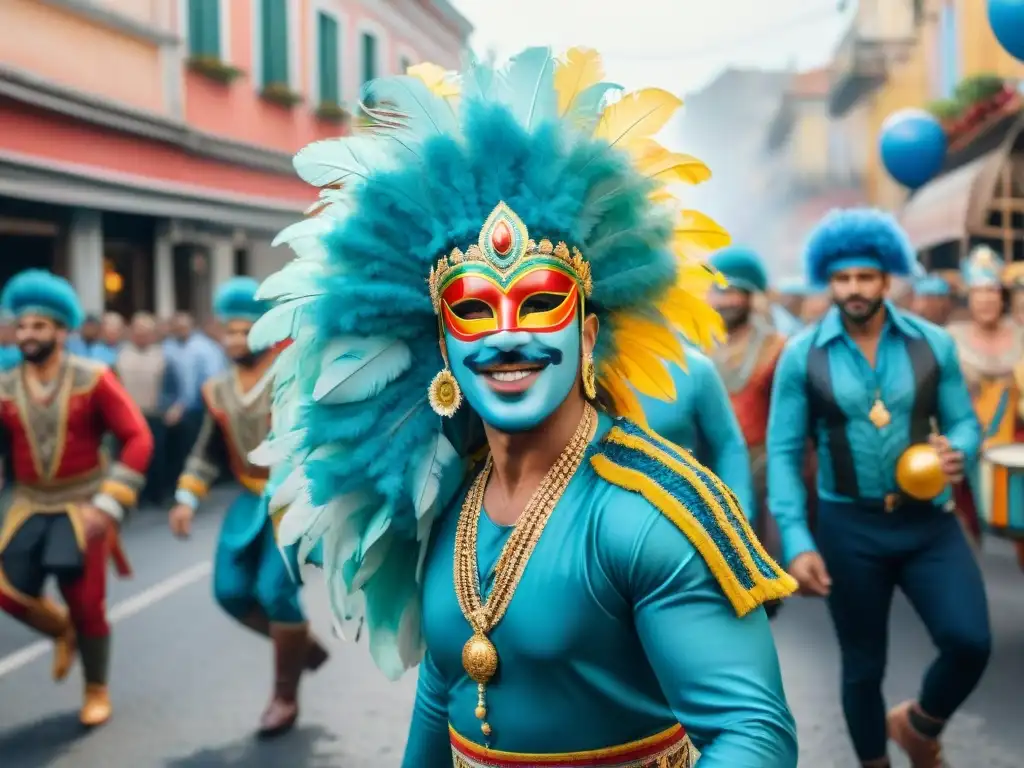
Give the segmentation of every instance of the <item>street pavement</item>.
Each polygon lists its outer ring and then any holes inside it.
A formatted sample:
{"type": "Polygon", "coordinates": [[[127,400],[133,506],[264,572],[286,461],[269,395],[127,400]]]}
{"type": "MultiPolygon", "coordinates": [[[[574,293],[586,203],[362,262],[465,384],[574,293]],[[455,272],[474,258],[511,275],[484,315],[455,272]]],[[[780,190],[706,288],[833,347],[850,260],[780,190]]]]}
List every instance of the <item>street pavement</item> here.
{"type": "MultiPolygon", "coordinates": [[[[0,768],[384,768],[399,765],[415,686],[415,672],[392,684],[374,670],[364,645],[331,640],[332,661],[303,683],[301,727],[276,742],[258,742],[251,735],[270,690],[270,645],[233,624],[217,609],[210,594],[209,563],[220,515],[213,511],[199,516],[191,541],[175,541],[167,531],[163,513],[139,512],[124,534],[136,573],[133,580],[112,582],[110,606],[115,625],[112,679],[115,717],[106,727],[86,734],[76,724],[80,692],[76,669],[65,683],[55,686],[49,679],[50,647],[0,615],[0,768]]],[[[1021,768],[1024,764],[1024,579],[1007,548],[994,542],[983,555],[996,637],[994,655],[985,680],[947,730],[947,754],[953,768],[1021,768]]],[[[837,688],[838,670],[835,643],[821,601],[790,600],[774,624],[789,698],[800,727],[801,765],[810,768],[845,768],[856,765],[842,722],[837,688]]],[[[932,657],[932,646],[905,604],[898,600],[894,610],[887,693],[891,704],[914,695],[922,671],[932,657]]],[[[325,594],[315,573],[304,597],[317,633],[330,638],[325,594]]],[[[221,503],[231,495],[218,491],[221,503]]]]}

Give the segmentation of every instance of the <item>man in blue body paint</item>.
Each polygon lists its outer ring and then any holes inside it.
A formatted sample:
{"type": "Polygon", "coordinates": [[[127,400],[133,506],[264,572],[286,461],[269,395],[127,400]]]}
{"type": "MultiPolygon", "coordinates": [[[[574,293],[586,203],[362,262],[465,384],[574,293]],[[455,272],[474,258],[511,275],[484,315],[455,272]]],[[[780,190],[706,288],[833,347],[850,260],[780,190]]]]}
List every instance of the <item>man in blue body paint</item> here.
{"type": "Polygon", "coordinates": [[[951,336],[939,327],[894,307],[886,298],[891,275],[909,276],[914,253],[893,218],[873,210],[853,209],[831,213],[810,236],[806,257],[810,281],[829,284],[833,305],[819,322],[790,340],[777,369],[768,430],[769,506],[780,526],[784,560],[805,594],[826,596],[842,654],[842,705],[852,741],[863,767],[887,768],[887,735],[909,754],[913,768],[939,768],[942,764],[940,738],[944,725],[979,682],[991,648],[986,596],[980,571],[950,503],[949,488],[931,502],[916,501],[899,491],[895,480],[897,460],[912,443],[931,442],[939,453],[942,470],[951,483],[960,479],[979,451],[980,435],[951,336]],[[904,592],[938,646],[939,656],[927,672],[917,701],[903,703],[886,714],[881,688],[885,668],[890,604],[896,587],[904,592]],[[817,443],[819,500],[816,542],[811,536],[805,518],[806,490],[801,478],[803,449],[809,434],[817,443]]]}

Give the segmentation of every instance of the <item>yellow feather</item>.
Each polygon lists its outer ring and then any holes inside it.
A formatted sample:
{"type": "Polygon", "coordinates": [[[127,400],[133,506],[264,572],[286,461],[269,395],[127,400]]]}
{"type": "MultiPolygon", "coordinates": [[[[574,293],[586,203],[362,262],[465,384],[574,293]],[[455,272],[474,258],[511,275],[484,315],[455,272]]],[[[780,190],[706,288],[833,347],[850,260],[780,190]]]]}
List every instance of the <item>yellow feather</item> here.
{"type": "Polygon", "coordinates": [[[456,97],[460,95],[460,89],[458,85],[448,79],[448,71],[436,64],[425,62],[408,67],[406,74],[420,80],[434,94],[443,98],[456,97]]]}
{"type": "Polygon", "coordinates": [[[674,230],[673,247],[676,254],[679,258],[685,259],[702,258],[712,251],[726,247],[731,241],[730,235],[719,225],[709,217],[697,211],[691,210],[682,210],[680,214],[680,218],[674,230]]]}
{"type": "Polygon", "coordinates": [[[678,183],[697,184],[705,181],[711,178],[711,171],[705,164],[696,158],[686,154],[676,153],[660,148],[656,151],[650,151],[633,163],[640,173],[650,179],[666,184],[678,183]]]}
{"type": "Polygon", "coordinates": [[[595,131],[594,137],[608,141],[610,145],[623,144],[637,140],[650,138],[664,127],[682,103],[679,98],[665,90],[650,88],[628,94],[619,101],[606,107],[595,131]]]}
{"type": "Polygon", "coordinates": [[[608,392],[616,415],[624,417],[647,427],[647,419],[637,396],[633,390],[628,386],[622,376],[618,373],[607,369],[599,378],[599,383],[608,392]]]}
{"type": "Polygon", "coordinates": [[[650,192],[648,195],[648,200],[654,204],[664,204],[676,201],[675,195],[664,187],[658,187],[650,192]]]}
{"type": "Polygon", "coordinates": [[[685,361],[685,357],[682,346],[678,338],[670,329],[659,323],[647,319],[634,316],[616,315],[612,319],[616,346],[628,348],[635,346],[643,347],[661,359],[683,365],[685,361]]]}
{"type": "Polygon", "coordinates": [[[724,339],[724,324],[719,314],[702,298],[674,285],[659,304],[658,309],[674,328],[684,335],[688,340],[704,348],[708,348],[716,342],[724,339]]]}
{"type": "Polygon", "coordinates": [[[575,47],[568,51],[564,60],[559,62],[554,74],[554,86],[558,96],[558,115],[563,116],[569,111],[578,95],[587,89],[601,82],[605,74],[602,60],[598,52],[589,48],[575,47]]]}
{"type": "Polygon", "coordinates": [[[619,347],[617,357],[618,367],[632,386],[645,395],[666,401],[673,401],[676,397],[676,388],[674,380],[660,359],[643,348],[625,346],[619,347]]]}

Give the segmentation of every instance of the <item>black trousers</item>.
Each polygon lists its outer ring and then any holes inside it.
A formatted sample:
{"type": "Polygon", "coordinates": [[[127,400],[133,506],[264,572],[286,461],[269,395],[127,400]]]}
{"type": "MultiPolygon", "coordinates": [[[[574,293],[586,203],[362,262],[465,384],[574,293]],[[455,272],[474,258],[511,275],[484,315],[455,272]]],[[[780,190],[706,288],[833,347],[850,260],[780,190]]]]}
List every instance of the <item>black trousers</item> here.
{"type": "Polygon", "coordinates": [[[877,506],[832,502],[822,499],[818,503],[817,541],[833,582],[828,604],[840,647],[842,663],[842,696],[845,718],[856,751],[862,762],[877,759],[886,755],[886,711],[881,688],[886,665],[890,608],[896,587],[903,592],[926,627],[939,654],[926,673],[917,702],[926,714],[941,721],[950,718],[975,688],[987,664],[991,646],[989,616],[982,574],[956,516],[927,503],[907,504],[888,514],[877,506]]]}

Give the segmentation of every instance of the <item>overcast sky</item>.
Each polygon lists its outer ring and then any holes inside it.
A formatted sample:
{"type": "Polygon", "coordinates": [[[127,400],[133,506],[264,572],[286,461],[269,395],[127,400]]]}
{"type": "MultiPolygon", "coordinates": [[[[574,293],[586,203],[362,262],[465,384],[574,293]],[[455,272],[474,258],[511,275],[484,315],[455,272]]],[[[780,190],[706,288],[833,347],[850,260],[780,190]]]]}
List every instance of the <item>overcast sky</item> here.
{"type": "Polygon", "coordinates": [[[477,28],[471,43],[481,54],[492,48],[501,59],[527,46],[550,45],[559,51],[580,44],[597,49],[603,54],[609,78],[629,89],[646,85],[659,86],[681,94],[698,88],[727,65],[810,68],[827,63],[847,24],[850,12],[839,12],[839,0],[585,0],[450,0],[477,28]]]}

